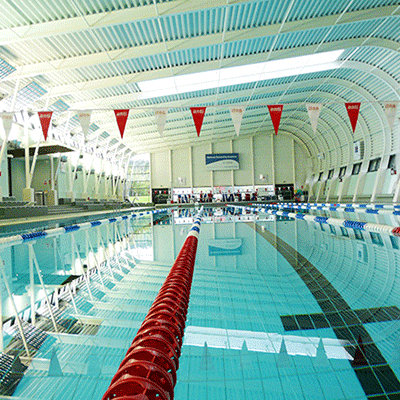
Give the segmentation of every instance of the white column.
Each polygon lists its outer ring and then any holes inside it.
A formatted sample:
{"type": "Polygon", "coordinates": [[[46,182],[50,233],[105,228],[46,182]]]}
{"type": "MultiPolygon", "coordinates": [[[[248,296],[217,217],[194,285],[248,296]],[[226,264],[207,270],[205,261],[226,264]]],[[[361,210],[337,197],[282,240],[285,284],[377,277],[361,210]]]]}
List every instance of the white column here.
{"type": "Polygon", "coordinates": [[[23,190],[23,201],[30,202],[28,203],[33,203],[34,201],[34,189],[30,189],[30,176],[29,153],[29,131],[28,124],[29,120],[27,112],[25,112],[24,130],[25,144],[25,178],[26,186],[23,190]]]}
{"type": "MultiPolygon", "coordinates": [[[[231,188],[233,194],[234,192],[234,171],[232,168],[231,173],[231,188]]],[[[232,154],[233,152],[233,141],[231,138],[230,143],[230,150],[232,154]]]]}
{"type": "Polygon", "coordinates": [[[293,170],[293,178],[294,190],[296,190],[296,171],[295,154],[295,141],[296,140],[292,139],[292,152],[293,170]]]}
{"type": "Polygon", "coordinates": [[[173,198],[173,191],[174,185],[173,178],[172,155],[172,149],[170,149],[168,150],[169,162],[169,172],[170,182],[171,194],[171,198],[173,198]]]}
{"type": "MultiPolygon", "coordinates": [[[[3,331],[3,322],[1,317],[0,319],[0,352],[4,352],[3,331]]],[[[2,300],[1,284],[0,286],[0,315],[3,315],[2,300]]]]}
{"type": "Polygon", "coordinates": [[[251,136],[250,139],[250,144],[251,158],[252,162],[251,167],[252,174],[251,178],[251,182],[253,189],[253,193],[255,190],[255,171],[254,152],[254,136],[251,136]]]}
{"type": "MultiPolygon", "coordinates": [[[[212,169],[210,172],[211,183],[211,187],[213,191],[214,185],[214,172],[212,169]]],[[[211,142],[210,144],[210,154],[214,153],[213,152],[213,147],[211,142]]]]}
{"type": "MultiPolygon", "coordinates": [[[[382,192],[382,175],[385,170],[383,168],[379,168],[377,172],[372,193],[370,200],[370,202],[375,202],[378,194],[382,192]]],[[[387,159],[385,159],[385,164],[387,164],[387,159]]]]}
{"type": "Polygon", "coordinates": [[[29,246],[29,264],[30,284],[30,293],[31,313],[31,321],[33,326],[37,325],[36,324],[35,311],[35,293],[34,274],[33,255],[32,253],[31,246],[29,246]]]}
{"type": "Polygon", "coordinates": [[[272,171],[272,183],[275,189],[276,182],[275,165],[274,145],[274,134],[271,134],[271,149],[272,171]]]}
{"type": "Polygon", "coordinates": [[[359,194],[360,188],[360,184],[362,179],[365,179],[366,171],[363,171],[363,166],[362,164],[360,172],[357,177],[357,180],[353,196],[352,201],[354,204],[357,200],[357,198],[360,193],[359,194]]]}
{"type": "MultiPolygon", "coordinates": [[[[52,155],[50,155],[50,170],[51,188],[49,193],[49,197],[48,199],[49,205],[58,205],[58,197],[57,192],[55,189],[55,183],[54,164],[54,159],[52,155]]],[[[60,164],[60,159],[59,162],[60,164]]]]}
{"type": "Polygon", "coordinates": [[[192,146],[189,146],[189,175],[190,185],[192,193],[193,193],[193,150],[192,146]]]}

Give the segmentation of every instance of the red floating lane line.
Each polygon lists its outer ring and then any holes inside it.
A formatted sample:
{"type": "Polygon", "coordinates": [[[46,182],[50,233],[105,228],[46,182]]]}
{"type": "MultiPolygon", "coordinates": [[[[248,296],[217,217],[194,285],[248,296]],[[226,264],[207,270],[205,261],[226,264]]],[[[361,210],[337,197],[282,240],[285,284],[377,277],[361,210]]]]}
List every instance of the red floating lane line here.
{"type": "MultiPolygon", "coordinates": [[[[176,382],[176,372],[179,366],[179,357],[181,350],[193,275],[198,241],[199,221],[192,227],[166,279],[130,347],[121,363],[119,368],[106,392],[101,400],[148,400],[152,399],[165,400],[172,400],[174,396],[173,388],[176,382]]],[[[201,217],[202,209],[197,216],[201,217]]]]}
{"type": "Polygon", "coordinates": [[[395,236],[400,236],[400,227],[397,227],[392,230],[392,234],[395,236]]]}

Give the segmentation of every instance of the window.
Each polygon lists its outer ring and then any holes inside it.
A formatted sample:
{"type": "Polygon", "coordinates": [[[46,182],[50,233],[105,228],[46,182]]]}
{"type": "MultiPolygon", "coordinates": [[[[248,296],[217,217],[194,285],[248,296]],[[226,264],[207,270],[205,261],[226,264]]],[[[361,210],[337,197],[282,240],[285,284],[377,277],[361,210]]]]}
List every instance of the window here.
{"type": "Polygon", "coordinates": [[[358,175],[360,172],[361,167],[361,163],[357,163],[353,165],[352,175],[358,175]]]}
{"type": "Polygon", "coordinates": [[[374,172],[378,170],[380,165],[381,159],[382,158],[378,158],[371,160],[369,163],[368,172],[374,172]]]}
{"type": "Polygon", "coordinates": [[[399,248],[399,241],[398,237],[390,236],[390,240],[393,248],[394,249],[398,250],[399,248]]]}
{"type": "Polygon", "coordinates": [[[364,241],[364,238],[361,230],[354,229],[355,238],[358,240],[364,241]]]}
{"type": "Polygon", "coordinates": [[[382,238],[380,234],[375,232],[370,232],[371,239],[372,243],[376,244],[380,246],[383,246],[383,242],[382,238]]]}
{"type": "Polygon", "coordinates": [[[350,237],[349,236],[347,229],[347,228],[340,226],[340,231],[341,229],[342,236],[346,237],[350,237]]]}
{"type": "Polygon", "coordinates": [[[336,235],[336,230],[334,226],[333,225],[329,225],[331,233],[335,235],[336,235]]]}
{"type": "Polygon", "coordinates": [[[345,175],[347,167],[345,166],[343,167],[341,167],[339,171],[339,178],[341,178],[345,175]]]}
{"type": "Polygon", "coordinates": [[[145,203],[150,202],[150,154],[142,154],[144,155],[134,156],[133,161],[130,180],[131,178],[130,187],[129,194],[132,199],[140,203],[145,203]]]}
{"type": "Polygon", "coordinates": [[[334,169],[330,169],[332,170],[329,170],[327,179],[331,179],[332,178],[334,173],[334,169]]]}
{"type": "Polygon", "coordinates": [[[396,155],[394,154],[389,157],[388,166],[387,168],[390,169],[395,169],[396,165],[396,155]]]}
{"type": "Polygon", "coordinates": [[[318,181],[321,181],[322,180],[323,172],[322,170],[319,175],[318,181]]]}

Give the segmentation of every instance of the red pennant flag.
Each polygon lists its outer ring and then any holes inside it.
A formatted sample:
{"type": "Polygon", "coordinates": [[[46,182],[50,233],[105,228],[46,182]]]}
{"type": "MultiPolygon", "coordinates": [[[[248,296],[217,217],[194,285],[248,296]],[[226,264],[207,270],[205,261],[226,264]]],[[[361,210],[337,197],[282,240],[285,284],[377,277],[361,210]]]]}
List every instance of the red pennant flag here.
{"type": "Polygon", "coordinates": [[[43,134],[46,141],[50,124],[52,116],[53,111],[40,111],[42,112],[38,112],[39,117],[42,128],[43,134]]]}
{"type": "Polygon", "coordinates": [[[124,133],[128,116],[129,114],[129,109],[116,109],[118,110],[114,110],[115,115],[120,133],[121,135],[121,140],[123,137],[124,133]]]}
{"type": "Polygon", "coordinates": [[[200,134],[201,129],[204,117],[206,111],[206,107],[190,107],[191,111],[194,122],[196,129],[198,137],[200,134]]]}
{"type": "Polygon", "coordinates": [[[361,103],[359,102],[355,102],[357,103],[345,103],[346,108],[351,124],[353,130],[353,134],[354,133],[356,126],[359,114],[360,105],[361,103]]]}
{"type": "Polygon", "coordinates": [[[280,121],[283,109],[283,105],[268,105],[268,107],[271,118],[275,131],[276,135],[277,135],[280,123],[280,121]]]}

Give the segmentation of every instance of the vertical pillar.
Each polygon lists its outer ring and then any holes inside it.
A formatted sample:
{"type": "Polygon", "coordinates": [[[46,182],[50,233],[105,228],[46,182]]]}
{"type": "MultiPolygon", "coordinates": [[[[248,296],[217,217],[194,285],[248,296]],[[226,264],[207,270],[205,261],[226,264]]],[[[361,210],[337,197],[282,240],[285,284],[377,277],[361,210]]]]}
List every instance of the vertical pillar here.
{"type": "Polygon", "coordinates": [[[251,178],[251,182],[253,189],[253,193],[255,190],[255,171],[254,152],[254,136],[251,136],[250,139],[250,144],[251,158],[252,162],[251,167],[252,174],[251,178]]]}
{"type": "MultiPolygon", "coordinates": [[[[393,203],[397,203],[399,202],[400,194],[400,173],[397,173],[397,177],[395,186],[395,190],[393,199],[393,203]]],[[[400,172],[398,168],[397,171],[399,171],[400,172]]]]}
{"type": "Polygon", "coordinates": [[[54,159],[52,155],[50,155],[50,172],[51,188],[49,192],[48,204],[51,205],[58,205],[58,197],[57,192],[55,189],[55,183],[54,164],[54,159]]]}
{"type": "MultiPolygon", "coordinates": [[[[4,348],[3,333],[3,322],[1,317],[0,320],[0,352],[4,352],[4,348]]],[[[0,314],[2,317],[3,313],[2,302],[2,298],[1,285],[0,286],[0,314]]]]}
{"type": "Polygon", "coordinates": [[[35,202],[34,201],[34,189],[30,188],[30,176],[29,153],[29,133],[28,122],[29,118],[27,113],[25,113],[24,129],[25,145],[25,178],[26,186],[23,190],[22,196],[24,201],[31,203],[35,202]]]}
{"type": "Polygon", "coordinates": [[[73,183],[74,175],[73,177],[72,167],[71,158],[69,155],[68,160],[68,170],[69,182],[68,180],[69,186],[69,190],[66,195],[71,201],[71,202],[75,201],[75,196],[73,190],[73,183]]]}
{"type": "Polygon", "coordinates": [[[293,168],[293,177],[294,191],[296,188],[296,170],[295,153],[295,141],[296,140],[292,139],[292,158],[293,164],[292,162],[293,168]]]}
{"type": "MultiPolygon", "coordinates": [[[[214,171],[212,170],[210,172],[211,184],[211,188],[213,191],[214,185],[214,171]]],[[[214,153],[213,152],[213,147],[211,142],[210,144],[210,154],[214,153]]]]}
{"type": "Polygon", "coordinates": [[[168,150],[169,162],[169,175],[170,181],[171,195],[171,199],[173,199],[173,190],[174,186],[173,177],[172,157],[172,149],[170,149],[168,150]]]}
{"type": "Polygon", "coordinates": [[[34,275],[33,255],[32,251],[31,246],[29,246],[29,264],[30,284],[30,289],[31,317],[31,321],[33,326],[37,325],[36,324],[35,311],[35,296],[34,275]]]}
{"type": "Polygon", "coordinates": [[[192,146],[189,146],[189,174],[190,184],[192,195],[193,193],[193,157],[193,151],[192,146]]]}
{"type": "MultiPolygon", "coordinates": [[[[380,194],[382,191],[382,175],[385,170],[383,168],[379,168],[377,172],[372,193],[370,200],[370,202],[375,202],[378,194],[380,194]]],[[[385,160],[387,164],[387,160],[385,158],[385,160]]]]}
{"type": "MultiPolygon", "coordinates": [[[[234,170],[231,170],[231,189],[233,194],[234,192],[234,170]]],[[[232,154],[233,152],[233,141],[231,138],[230,143],[230,150],[232,154]]]]}
{"type": "Polygon", "coordinates": [[[271,134],[271,154],[272,166],[271,164],[272,170],[272,183],[275,191],[276,180],[275,171],[275,163],[274,146],[274,134],[271,134]]]}

